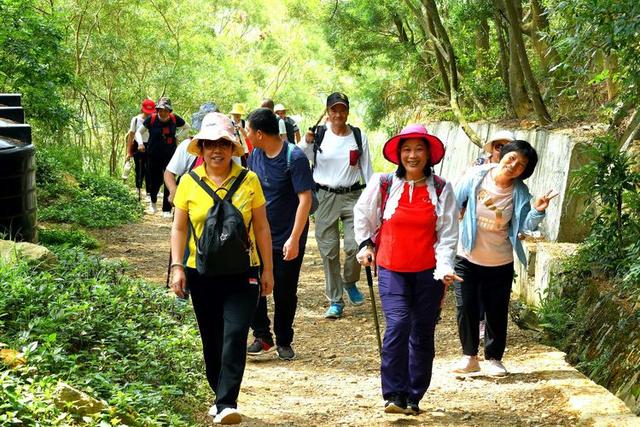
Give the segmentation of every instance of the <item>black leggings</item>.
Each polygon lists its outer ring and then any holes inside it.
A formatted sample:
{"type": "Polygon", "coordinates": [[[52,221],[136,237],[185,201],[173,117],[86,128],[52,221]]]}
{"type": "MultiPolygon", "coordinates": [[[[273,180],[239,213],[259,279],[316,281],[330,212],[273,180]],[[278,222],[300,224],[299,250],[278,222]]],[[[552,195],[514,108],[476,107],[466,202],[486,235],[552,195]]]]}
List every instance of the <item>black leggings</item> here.
{"type": "Polygon", "coordinates": [[[501,266],[491,267],[478,265],[458,256],[456,260],[455,271],[464,281],[454,283],[455,294],[456,298],[458,331],[464,355],[473,356],[478,355],[479,339],[479,324],[480,318],[479,307],[480,303],[484,306],[486,319],[484,349],[485,359],[502,359],[506,345],[509,303],[514,271],[513,262],[501,266]]]}

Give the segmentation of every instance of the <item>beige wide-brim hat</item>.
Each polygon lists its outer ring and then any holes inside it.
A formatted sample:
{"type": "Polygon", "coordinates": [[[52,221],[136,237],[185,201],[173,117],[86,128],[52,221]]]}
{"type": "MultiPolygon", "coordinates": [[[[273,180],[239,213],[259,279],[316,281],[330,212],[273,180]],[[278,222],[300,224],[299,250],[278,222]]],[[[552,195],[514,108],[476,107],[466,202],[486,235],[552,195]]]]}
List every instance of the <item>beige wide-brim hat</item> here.
{"type": "Polygon", "coordinates": [[[274,112],[282,111],[286,111],[286,109],[284,105],[282,104],[276,104],[274,107],[274,112]]]}
{"type": "Polygon", "coordinates": [[[232,121],[224,114],[216,112],[206,114],[203,120],[200,130],[191,140],[187,149],[188,153],[198,156],[202,156],[202,151],[199,145],[199,140],[216,140],[225,139],[229,141],[233,144],[233,151],[232,155],[240,157],[245,154],[244,148],[236,136],[232,121]]]}
{"type": "Polygon", "coordinates": [[[499,141],[506,141],[507,143],[512,142],[516,140],[516,138],[513,132],[508,130],[502,130],[493,134],[489,140],[483,145],[483,151],[484,151],[490,154],[492,153],[492,146],[494,142],[499,141]]]}

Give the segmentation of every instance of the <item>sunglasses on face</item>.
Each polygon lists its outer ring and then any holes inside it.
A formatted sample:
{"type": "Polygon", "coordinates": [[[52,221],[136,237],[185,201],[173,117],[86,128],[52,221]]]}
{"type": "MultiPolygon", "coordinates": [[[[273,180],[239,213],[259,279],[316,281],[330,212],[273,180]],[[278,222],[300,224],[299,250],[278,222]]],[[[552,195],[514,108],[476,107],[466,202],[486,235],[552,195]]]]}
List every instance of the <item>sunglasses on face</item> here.
{"type": "Polygon", "coordinates": [[[231,147],[232,143],[226,140],[222,139],[218,140],[204,140],[201,142],[204,149],[222,148],[226,148],[231,147]]]}

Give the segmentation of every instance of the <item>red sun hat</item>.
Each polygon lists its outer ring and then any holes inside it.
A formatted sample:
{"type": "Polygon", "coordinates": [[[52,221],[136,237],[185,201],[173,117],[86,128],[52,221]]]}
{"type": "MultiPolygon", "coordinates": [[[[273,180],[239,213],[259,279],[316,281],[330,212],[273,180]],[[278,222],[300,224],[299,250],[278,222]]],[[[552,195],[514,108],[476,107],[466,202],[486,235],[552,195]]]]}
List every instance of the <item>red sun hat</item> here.
{"type": "Polygon", "coordinates": [[[401,132],[388,140],[383,147],[383,156],[389,161],[397,165],[400,161],[398,157],[398,147],[401,141],[413,138],[417,138],[425,140],[428,144],[429,154],[429,164],[433,166],[439,163],[445,155],[445,149],[444,145],[440,139],[433,135],[429,134],[425,127],[420,124],[409,124],[401,130],[401,132]]]}
{"type": "Polygon", "coordinates": [[[145,99],[142,103],[141,107],[141,111],[147,114],[151,114],[155,112],[156,110],[156,105],[154,101],[150,99],[145,99]]]}

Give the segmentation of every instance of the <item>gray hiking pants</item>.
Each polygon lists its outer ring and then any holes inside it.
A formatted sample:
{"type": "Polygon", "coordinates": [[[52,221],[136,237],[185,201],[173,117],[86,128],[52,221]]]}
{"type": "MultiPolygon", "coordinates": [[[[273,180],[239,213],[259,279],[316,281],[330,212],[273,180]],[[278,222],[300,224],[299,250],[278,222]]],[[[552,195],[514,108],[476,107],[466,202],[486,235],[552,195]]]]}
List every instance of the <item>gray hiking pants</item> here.
{"type": "Polygon", "coordinates": [[[317,194],[319,203],[318,209],[315,213],[315,233],[318,247],[323,263],[325,278],[325,293],[331,303],[343,303],[342,297],[344,288],[354,287],[360,276],[360,265],[355,258],[358,251],[358,246],[355,240],[353,220],[353,208],[361,193],[361,190],[342,194],[338,194],[319,189],[317,194]],[[339,221],[343,222],[344,238],[344,247],[345,257],[342,277],[340,271],[340,242],[339,221]]]}

